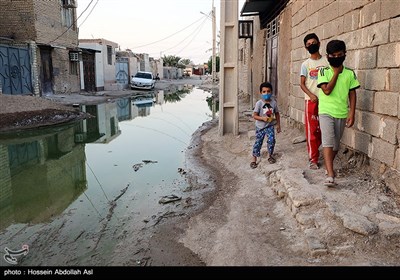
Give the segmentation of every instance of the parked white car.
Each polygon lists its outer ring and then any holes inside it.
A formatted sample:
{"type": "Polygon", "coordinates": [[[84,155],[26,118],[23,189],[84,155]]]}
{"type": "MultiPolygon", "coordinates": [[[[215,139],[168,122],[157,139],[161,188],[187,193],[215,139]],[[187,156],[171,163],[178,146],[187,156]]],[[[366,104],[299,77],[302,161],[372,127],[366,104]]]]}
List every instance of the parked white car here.
{"type": "Polygon", "coordinates": [[[131,89],[146,89],[151,90],[149,89],[154,89],[155,85],[155,80],[153,74],[150,72],[138,71],[135,76],[132,76],[131,83],[131,89]]]}

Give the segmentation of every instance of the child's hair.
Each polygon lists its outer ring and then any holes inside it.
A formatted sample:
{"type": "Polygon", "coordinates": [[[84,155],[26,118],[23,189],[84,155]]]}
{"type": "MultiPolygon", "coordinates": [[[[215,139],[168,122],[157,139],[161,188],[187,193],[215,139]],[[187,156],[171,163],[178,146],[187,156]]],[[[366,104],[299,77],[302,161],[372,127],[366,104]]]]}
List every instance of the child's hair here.
{"type": "Polygon", "coordinates": [[[332,54],[336,52],[342,51],[346,52],[346,46],[344,41],[340,40],[332,40],[327,44],[326,49],[327,54],[332,54]]]}
{"type": "Polygon", "coordinates": [[[262,84],[261,82],[260,88],[260,92],[262,92],[262,88],[265,87],[270,88],[272,92],[273,89],[272,84],[268,82],[263,82],[262,84]]]}
{"type": "Polygon", "coordinates": [[[304,37],[303,42],[304,40],[304,45],[306,45],[306,42],[311,39],[316,39],[318,43],[319,42],[320,42],[318,37],[315,33],[311,33],[309,34],[308,34],[304,37]]]}

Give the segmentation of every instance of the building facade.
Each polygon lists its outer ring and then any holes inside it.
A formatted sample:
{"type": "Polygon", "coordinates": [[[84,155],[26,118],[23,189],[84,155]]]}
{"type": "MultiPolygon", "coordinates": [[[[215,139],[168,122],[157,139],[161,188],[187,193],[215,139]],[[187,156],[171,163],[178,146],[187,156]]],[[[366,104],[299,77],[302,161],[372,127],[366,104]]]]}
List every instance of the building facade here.
{"type": "Polygon", "coordinates": [[[23,94],[42,95],[80,92],[79,65],[78,32],[76,24],[76,0],[62,0],[48,1],[34,0],[18,1],[0,0],[0,54],[2,58],[0,68],[0,77],[3,94],[23,94]]]}
{"type": "Polygon", "coordinates": [[[91,49],[96,51],[95,57],[96,81],[96,91],[111,90],[117,90],[118,88],[117,80],[116,75],[116,49],[118,48],[118,44],[114,42],[102,38],[98,39],[79,39],[79,46],[82,48],[91,49]]]}

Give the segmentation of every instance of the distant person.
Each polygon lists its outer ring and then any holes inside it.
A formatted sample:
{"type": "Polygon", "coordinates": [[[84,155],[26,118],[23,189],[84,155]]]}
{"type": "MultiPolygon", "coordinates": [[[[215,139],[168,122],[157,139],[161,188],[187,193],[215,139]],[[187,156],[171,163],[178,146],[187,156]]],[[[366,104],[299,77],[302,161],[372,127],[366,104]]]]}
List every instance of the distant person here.
{"type": "Polygon", "coordinates": [[[156,80],[160,80],[159,73],[157,73],[155,79],[156,80]]]}
{"type": "Polygon", "coordinates": [[[321,132],[319,123],[318,110],[319,87],[317,87],[318,77],[318,70],[329,65],[328,60],[319,53],[320,43],[318,36],[314,33],[309,33],[304,38],[304,45],[310,54],[310,57],[302,63],[300,73],[300,86],[305,94],[305,133],[307,144],[307,148],[309,164],[309,169],[319,169],[319,148],[321,144],[321,132]]]}
{"type": "Polygon", "coordinates": [[[320,69],[318,73],[318,86],[321,90],[319,96],[320,100],[319,105],[319,115],[322,134],[322,142],[324,158],[327,174],[324,184],[325,186],[332,187],[336,185],[334,180],[335,176],[333,165],[334,160],[340,147],[340,143],[345,127],[352,127],[355,121],[356,95],[356,89],[361,86],[353,70],[343,66],[343,63],[346,57],[346,46],[344,41],[338,40],[331,40],[326,46],[327,58],[330,66],[320,69]]]}
{"type": "Polygon", "coordinates": [[[261,155],[261,150],[265,137],[267,137],[267,148],[269,155],[268,162],[272,164],[276,162],[276,160],[273,155],[276,141],[275,138],[275,125],[278,133],[282,132],[281,131],[280,122],[280,116],[276,100],[273,97],[273,90],[272,86],[269,82],[265,82],[260,85],[260,91],[261,99],[256,102],[253,112],[253,118],[255,119],[256,133],[256,137],[252,152],[252,160],[250,166],[252,168],[256,168],[258,164],[257,160],[261,155]]]}

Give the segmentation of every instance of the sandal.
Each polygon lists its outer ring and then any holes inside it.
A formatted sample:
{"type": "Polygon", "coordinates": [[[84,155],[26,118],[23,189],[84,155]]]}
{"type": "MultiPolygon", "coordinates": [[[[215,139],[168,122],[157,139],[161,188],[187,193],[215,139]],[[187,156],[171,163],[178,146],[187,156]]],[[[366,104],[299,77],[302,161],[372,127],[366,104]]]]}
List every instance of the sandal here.
{"type": "Polygon", "coordinates": [[[334,178],[332,177],[328,177],[325,179],[324,186],[331,187],[333,187],[337,184],[334,182],[334,178]]]}
{"type": "Polygon", "coordinates": [[[255,169],[256,168],[258,164],[255,162],[251,162],[250,165],[251,168],[255,169]]]}
{"type": "Polygon", "coordinates": [[[309,164],[309,168],[313,170],[318,170],[319,168],[318,163],[310,162],[309,164]]]}
{"type": "Polygon", "coordinates": [[[276,159],[273,157],[271,155],[268,159],[268,161],[271,165],[272,164],[276,163],[276,159]]]}

